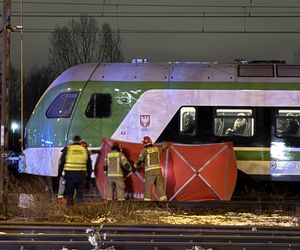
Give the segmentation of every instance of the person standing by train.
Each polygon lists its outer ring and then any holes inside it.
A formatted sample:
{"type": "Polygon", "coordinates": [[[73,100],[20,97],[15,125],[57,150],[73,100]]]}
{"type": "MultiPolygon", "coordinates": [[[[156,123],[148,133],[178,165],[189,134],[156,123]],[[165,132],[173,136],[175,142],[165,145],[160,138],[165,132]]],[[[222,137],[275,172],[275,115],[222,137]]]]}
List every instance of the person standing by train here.
{"type": "Polygon", "coordinates": [[[124,177],[126,172],[132,170],[131,165],[128,160],[126,156],[123,154],[122,149],[120,143],[116,142],[114,142],[111,148],[111,152],[107,154],[104,160],[104,171],[107,177],[107,192],[106,199],[109,200],[113,200],[114,192],[116,189],[117,196],[117,200],[122,201],[126,200],[125,199],[125,188],[124,177]]]}
{"type": "Polygon", "coordinates": [[[73,143],[64,148],[60,160],[58,174],[59,179],[64,173],[65,185],[65,194],[67,201],[67,206],[72,206],[74,203],[74,195],[76,191],[76,199],[78,203],[83,202],[84,191],[86,184],[90,182],[92,170],[92,164],[90,156],[87,148],[82,145],[80,136],[76,135],[73,138],[73,143]]]}
{"type": "Polygon", "coordinates": [[[145,136],[142,141],[144,147],[140,153],[134,167],[136,169],[144,163],[145,171],[145,184],[144,201],[151,201],[151,197],[152,189],[153,185],[155,185],[157,190],[160,201],[167,201],[167,197],[164,188],[164,181],[162,173],[162,169],[160,163],[160,154],[168,147],[167,144],[160,146],[154,146],[150,137],[149,136],[145,136]]]}
{"type": "MultiPolygon", "coordinates": [[[[63,206],[67,205],[66,204],[65,195],[65,179],[64,175],[65,175],[64,171],[62,171],[61,177],[60,175],[58,182],[59,180],[58,194],[57,192],[58,204],[59,204],[63,206]]],[[[80,144],[86,148],[88,147],[87,143],[81,139],[80,144]]],[[[67,150],[67,146],[66,146],[60,151],[63,152],[66,150],[67,150]]]]}
{"type": "MultiPolygon", "coordinates": [[[[67,204],[67,202],[65,198],[65,174],[63,170],[62,168],[61,170],[61,163],[62,157],[61,157],[59,162],[58,169],[58,190],[57,194],[58,204],[61,206],[66,206],[67,204]]],[[[67,149],[67,144],[60,152],[65,154],[67,149]]]]}

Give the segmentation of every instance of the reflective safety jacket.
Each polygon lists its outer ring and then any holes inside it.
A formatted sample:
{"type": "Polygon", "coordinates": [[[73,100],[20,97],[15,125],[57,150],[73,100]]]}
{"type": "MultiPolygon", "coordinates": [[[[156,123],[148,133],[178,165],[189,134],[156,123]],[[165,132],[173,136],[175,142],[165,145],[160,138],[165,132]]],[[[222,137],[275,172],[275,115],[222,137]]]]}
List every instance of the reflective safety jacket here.
{"type": "Polygon", "coordinates": [[[82,146],[77,144],[74,144],[67,147],[66,157],[64,166],[64,170],[75,171],[87,171],[87,163],[89,156],[86,148],[82,146]]]}
{"type": "Polygon", "coordinates": [[[152,146],[152,145],[144,148],[140,153],[138,158],[137,163],[138,166],[144,163],[145,169],[145,171],[149,171],[154,169],[158,169],[161,168],[160,163],[160,153],[162,152],[163,148],[162,146],[152,146]]]}
{"type": "Polygon", "coordinates": [[[123,153],[116,150],[111,151],[113,152],[108,153],[106,157],[105,156],[104,167],[104,171],[107,172],[107,176],[110,177],[123,177],[124,173],[124,170],[129,170],[130,168],[130,164],[127,159],[123,153]]]}

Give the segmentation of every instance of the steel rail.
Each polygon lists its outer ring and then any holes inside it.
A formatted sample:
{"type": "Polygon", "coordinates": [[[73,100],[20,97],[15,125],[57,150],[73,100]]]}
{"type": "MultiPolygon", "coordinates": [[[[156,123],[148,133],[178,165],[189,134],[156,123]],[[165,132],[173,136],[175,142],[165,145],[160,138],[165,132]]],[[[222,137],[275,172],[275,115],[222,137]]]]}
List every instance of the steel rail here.
{"type": "Polygon", "coordinates": [[[34,223],[0,222],[0,249],[25,249],[63,249],[91,249],[91,245],[88,241],[88,236],[85,232],[87,228],[92,228],[98,229],[101,240],[101,248],[107,248],[113,246],[117,249],[191,249],[196,246],[204,248],[221,249],[242,249],[246,250],[263,248],[270,249],[285,249],[289,250],[300,249],[300,228],[269,227],[233,226],[219,226],[157,225],[111,225],[68,223],[34,223]]]}
{"type": "MultiPolygon", "coordinates": [[[[108,233],[102,234],[99,235],[106,238],[105,242],[114,242],[116,241],[121,242],[125,241],[148,242],[233,242],[251,242],[271,244],[272,243],[295,243],[300,244],[300,234],[291,236],[287,235],[282,236],[274,235],[275,236],[267,235],[260,235],[256,233],[249,235],[219,235],[219,232],[215,232],[217,233],[211,235],[197,234],[196,235],[192,234],[185,235],[180,233],[176,234],[139,234],[135,233],[127,234],[112,234],[108,233]]],[[[45,234],[9,234],[1,235],[0,239],[4,241],[23,241],[21,242],[30,241],[50,241],[54,239],[57,241],[87,241],[87,236],[85,233],[79,234],[67,234],[51,233],[45,234]]]]}

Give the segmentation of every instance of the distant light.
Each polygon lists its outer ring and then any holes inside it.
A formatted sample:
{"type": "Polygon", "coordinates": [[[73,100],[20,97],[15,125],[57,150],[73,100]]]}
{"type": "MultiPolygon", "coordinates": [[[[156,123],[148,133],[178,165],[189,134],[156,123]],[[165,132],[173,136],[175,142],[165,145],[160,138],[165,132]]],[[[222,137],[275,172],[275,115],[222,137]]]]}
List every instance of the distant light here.
{"type": "Polygon", "coordinates": [[[23,26],[22,25],[18,25],[16,26],[7,26],[6,29],[8,32],[18,32],[22,30],[23,30],[23,26]]]}
{"type": "Polygon", "coordinates": [[[148,61],[148,59],[132,59],[132,63],[147,63],[148,61]]]}
{"type": "Polygon", "coordinates": [[[11,129],[13,133],[17,132],[15,131],[19,129],[19,124],[18,123],[13,121],[11,124],[11,129]]]}
{"type": "Polygon", "coordinates": [[[52,145],[53,143],[54,142],[50,140],[46,140],[42,138],[41,141],[44,145],[45,144],[52,145]]]}
{"type": "Polygon", "coordinates": [[[18,30],[22,30],[23,28],[23,26],[22,25],[18,25],[14,27],[18,30]]]}

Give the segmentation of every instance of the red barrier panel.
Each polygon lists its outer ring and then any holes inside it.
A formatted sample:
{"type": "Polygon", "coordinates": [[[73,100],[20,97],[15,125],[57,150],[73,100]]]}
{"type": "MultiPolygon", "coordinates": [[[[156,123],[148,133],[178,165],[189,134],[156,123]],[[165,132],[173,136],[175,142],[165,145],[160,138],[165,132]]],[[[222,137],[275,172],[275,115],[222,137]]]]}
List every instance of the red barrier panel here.
{"type": "MultiPolygon", "coordinates": [[[[197,201],[220,200],[230,200],[235,187],[237,175],[237,167],[232,143],[228,142],[224,143],[199,145],[184,145],[171,143],[169,148],[165,150],[161,157],[162,168],[165,181],[165,188],[167,195],[169,201],[197,201]]],[[[143,200],[144,194],[144,168],[140,167],[135,173],[128,173],[125,178],[126,188],[126,199],[143,200]]],[[[106,177],[103,170],[103,164],[105,155],[109,152],[114,141],[109,139],[104,139],[101,154],[98,158],[96,163],[95,170],[96,181],[101,197],[105,197],[106,191],[106,177]]],[[[139,153],[144,145],[134,143],[124,142],[120,142],[124,153],[133,165],[137,158],[139,153]]],[[[153,200],[157,200],[154,189],[153,191],[153,200]]]]}

